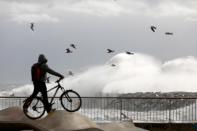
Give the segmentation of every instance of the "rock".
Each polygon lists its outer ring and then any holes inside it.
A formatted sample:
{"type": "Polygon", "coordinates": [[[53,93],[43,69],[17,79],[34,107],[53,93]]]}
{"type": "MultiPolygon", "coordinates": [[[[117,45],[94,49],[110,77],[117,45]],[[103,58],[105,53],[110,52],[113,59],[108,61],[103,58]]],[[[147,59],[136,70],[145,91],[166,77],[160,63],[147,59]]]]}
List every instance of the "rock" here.
{"type": "Polygon", "coordinates": [[[83,130],[81,129],[86,130],[91,128],[92,129],[97,129],[99,131],[103,131],[99,129],[95,123],[86,117],[79,114],[80,113],[75,112],[73,113],[67,112],[63,110],[59,110],[51,113],[44,118],[40,120],[39,121],[38,123],[44,127],[48,129],[52,129],[56,131],[64,131],[61,129],[68,130],[83,130]]]}
{"type": "Polygon", "coordinates": [[[133,123],[131,122],[121,122],[117,123],[113,122],[114,123],[105,124],[99,128],[96,123],[95,123],[88,118],[76,112],[72,113],[62,110],[58,110],[54,112],[48,114],[45,118],[38,120],[32,120],[26,117],[23,112],[21,108],[17,107],[11,107],[0,111],[0,130],[31,130],[29,129],[36,131],[145,131],[145,130],[135,127],[133,123]]]}
{"type": "Polygon", "coordinates": [[[39,120],[32,120],[26,117],[23,112],[21,108],[17,107],[11,107],[0,111],[0,130],[3,129],[14,129],[10,126],[15,126],[13,127],[21,130],[22,129],[33,129],[36,131],[101,131],[103,130],[99,129],[95,123],[86,117],[81,115],[78,113],[72,113],[61,110],[56,111],[49,114],[44,118],[39,120]],[[9,123],[9,127],[8,125],[7,123],[9,123]],[[17,126],[18,123],[18,128],[17,126]]]}
{"type": "Polygon", "coordinates": [[[4,109],[0,111],[0,121],[18,121],[22,120],[26,117],[23,112],[21,108],[17,107],[13,107],[5,109],[4,109]]]}
{"type": "Polygon", "coordinates": [[[132,122],[114,122],[106,124],[105,124],[102,126],[100,127],[105,131],[147,131],[147,130],[136,127],[135,126],[132,122]]]}

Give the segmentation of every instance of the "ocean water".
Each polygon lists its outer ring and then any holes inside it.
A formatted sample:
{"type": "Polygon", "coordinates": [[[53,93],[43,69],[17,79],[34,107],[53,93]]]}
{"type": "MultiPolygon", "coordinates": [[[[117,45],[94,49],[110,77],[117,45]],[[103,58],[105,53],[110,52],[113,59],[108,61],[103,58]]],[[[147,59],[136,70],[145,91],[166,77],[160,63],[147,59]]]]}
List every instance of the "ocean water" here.
{"type": "MultiPolygon", "coordinates": [[[[82,96],[96,96],[99,94],[107,94],[111,95],[116,94],[123,94],[139,92],[197,92],[197,80],[196,82],[197,74],[197,58],[190,56],[167,61],[163,62],[155,58],[155,57],[144,54],[139,53],[135,53],[135,55],[128,55],[124,53],[121,53],[114,56],[104,64],[90,67],[81,72],[75,72],[75,75],[66,77],[61,83],[66,89],[72,89],[78,92],[82,96]],[[117,66],[110,66],[114,64],[117,66]]],[[[0,96],[4,96],[13,94],[13,92],[15,96],[21,96],[30,95],[33,89],[32,83],[28,84],[0,84],[0,96]]],[[[56,84],[52,81],[48,86],[50,88],[56,84]]]]}
{"type": "Polygon", "coordinates": [[[21,86],[24,84],[1,84],[0,82],[0,91],[8,91],[21,86]]]}
{"type": "Polygon", "coordinates": [[[32,94],[29,92],[33,91],[33,87],[32,84],[0,84],[0,96],[22,96],[32,94]]]}

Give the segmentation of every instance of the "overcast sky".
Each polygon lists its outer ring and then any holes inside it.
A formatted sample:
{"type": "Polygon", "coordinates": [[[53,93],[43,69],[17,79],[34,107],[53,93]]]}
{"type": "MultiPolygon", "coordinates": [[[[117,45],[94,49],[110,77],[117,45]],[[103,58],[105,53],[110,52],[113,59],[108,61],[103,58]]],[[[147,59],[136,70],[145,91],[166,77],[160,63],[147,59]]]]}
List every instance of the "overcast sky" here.
{"type": "Polygon", "coordinates": [[[107,54],[105,49],[110,48],[116,50],[116,54],[127,50],[147,54],[157,58],[163,62],[173,59],[185,56],[192,56],[197,57],[197,35],[197,0],[0,0],[0,72],[0,83],[31,83],[30,71],[31,65],[36,62],[39,54],[44,53],[49,61],[48,63],[50,67],[61,73],[66,74],[67,70],[71,70],[78,72],[94,65],[101,65],[106,63],[114,54],[107,54]],[[77,44],[77,49],[71,54],[66,54],[65,50],[71,43],[77,44]],[[154,25],[158,28],[154,34],[150,29],[150,25],[154,25]],[[30,23],[35,22],[35,31],[30,31],[30,23]],[[164,32],[173,32],[174,36],[166,36],[164,32]]]}

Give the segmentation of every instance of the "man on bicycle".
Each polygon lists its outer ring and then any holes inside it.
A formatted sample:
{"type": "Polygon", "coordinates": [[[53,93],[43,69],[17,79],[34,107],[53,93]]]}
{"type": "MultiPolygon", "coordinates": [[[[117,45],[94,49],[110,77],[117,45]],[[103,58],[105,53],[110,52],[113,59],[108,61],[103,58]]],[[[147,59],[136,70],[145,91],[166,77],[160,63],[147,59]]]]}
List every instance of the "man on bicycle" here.
{"type": "Polygon", "coordinates": [[[36,97],[39,92],[41,92],[43,98],[43,102],[46,110],[47,110],[48,114],[51,110],[52,105],[50,103],[49,105],[47,93],[47,88],[45,83],[47,79],[47,73],[54,75],[58,77],[60,77],[60,79],[62,79],[65,77],[61,74],[56,72],[48,67],[48,65],[46,64],[48,60],[46,58],[43,54],[40,54],[38,58],[38,62],[34,64],[33,65],[31,69],[32,81],[34,86],[34,90],[31,96],[29,97],[32,98],[36,97]]]}

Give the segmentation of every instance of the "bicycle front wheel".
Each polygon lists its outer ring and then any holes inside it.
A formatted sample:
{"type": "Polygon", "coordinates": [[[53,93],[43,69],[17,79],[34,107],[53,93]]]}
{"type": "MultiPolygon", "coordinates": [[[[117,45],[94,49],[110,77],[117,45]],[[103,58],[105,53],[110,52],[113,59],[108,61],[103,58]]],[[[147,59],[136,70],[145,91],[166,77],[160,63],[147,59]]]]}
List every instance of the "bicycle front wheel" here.
{"type": "Polygon", "coordinates": [[[68,90],[64,92],[63,92],[60,98],[61,104],[64,109],[70,112],[74,112],[80,109],[82,102],[80,95],[76,92],[72,90],[68,90]]]}
{"type": "Polygon", "coordinates": [[[23,107],[23,111],[26,116],[31,119],[38,119],[42,117],[44,115],[45,111],[44,105],[42,100],[40,99],[42,98],[36,97],[34,98],[28,98],[26,99],[24,104],[23,107]]]}

